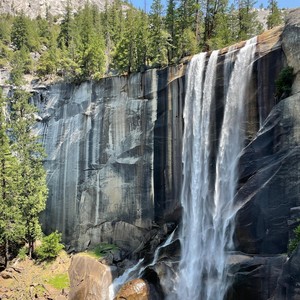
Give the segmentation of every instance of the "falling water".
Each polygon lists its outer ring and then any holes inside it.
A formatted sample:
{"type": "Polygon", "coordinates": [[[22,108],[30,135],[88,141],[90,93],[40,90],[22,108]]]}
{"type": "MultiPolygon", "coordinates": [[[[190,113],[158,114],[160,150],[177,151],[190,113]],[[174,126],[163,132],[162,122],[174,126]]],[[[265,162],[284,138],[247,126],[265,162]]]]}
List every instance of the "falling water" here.
{"type": "Polygon", "coordinates": [[[185,128],[183,140],[183,170],[184,178],[182,192],[183,215],[181,236],[182,250],[182,255],[179,267],[179,279],[177,291],[177,299],[223,300],[229,283],[226,279],[226,251],[231,245],[233,229],[233,212],[232,204],[236,187],[236,170],[239,153],[242,149],[243,139],[242,122],[245,118],[244,106],[246,88],[252,70],[251,65],[254,54],[256,40],[250,40],[239,52],[230,78],[225,105],[222,129],[220,135],[219,146],[215,168],[215,176],[211,176],[212,172],[212,146],[210,142],[211,115],[213,107],[212,102],[214,95],[215,78],[217,59],[217,52],[212,52],[205,72],[205,60],[206,54],[202,53],[194,57],[190,63],[187,76],[187,85],[184,116],[185,128]]]}
{"type": "Polygon", "coordinates": [[[140,259],[137,264],[128,269],[120,276],[116,278],[110,286],[109,289],[109,300],[113,300],[115,295],[120,288],[127,282],[133,279],[141,277],[146,268],[153,266],[157,263],[161,249],[165,248],[173,242],[174,235],[177,228],[176,227],[173,231],[166,240],[166,241],[156,248],[153,259],[150,263],[145,266],[143,266],[144,259],[140,259]]]}
{"type": "Polygon", "coordinates": [[[137,264],[133,265],[132,267],[128,269],[120,276],[114,279],[114,280],[110,286],[109,287],[109,300],[113,300],[117,291],[119,290],[121,286],[125,284],[127,282],[137,277],[138,272],[142,266],[144,259],[140,259],[137,264]]]}

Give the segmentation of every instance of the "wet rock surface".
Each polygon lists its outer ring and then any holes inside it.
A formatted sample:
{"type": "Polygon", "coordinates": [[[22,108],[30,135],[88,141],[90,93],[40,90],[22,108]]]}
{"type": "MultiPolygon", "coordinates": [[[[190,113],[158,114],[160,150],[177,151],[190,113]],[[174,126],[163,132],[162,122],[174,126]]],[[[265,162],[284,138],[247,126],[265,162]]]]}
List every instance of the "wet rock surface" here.
{"type": "Polygon", "coordinates": [[[273,294],[276,287],[278,278],[282,272],[282,268],[287,259],[286,255],[269,256],[252,256],[241,253],[239,254],[235,254],[230,257],[229,266],[229,273],[231,277],[230,279],[233,283],[228,292],[227,299],[234,300],[243,299],[247,300],[258,299],[269,299],[273,294]]]}
{"type": "Polygon", "coordinates": [[[236,218],[236,241],[238,249],[247,253],[276,254],[283,253],[287,251],[289,232],[288,220],[291,218],[291,208],[299,206],[300,163],[300,121],[299,117],[300,111],[300,94],[296,94],[280,102],[272,111],[257,136],[245,149],[241,158],[240,169],[240,180],[244,182],[237,194],[236,198],[238,211],[236,218]]]}
{"type": "Polygon", "coordinates": [[[278,280],[276,289],[274,295],[271,299],[272,300],[290,299],[293,300],[300,299],[300,287],[299,289],[300,281],[300,249],[299,245],[287,262],[283,265],[282,273],[278,280]]]}
{"type": "Polygon", "coordinates": [[[145,280],[141,279],[135,279],[131,281],[122,286],[122,287],[114,299],[117,300],[125,299],[128,300],[150,300],[150,288],[148,284],[145,280]]]}

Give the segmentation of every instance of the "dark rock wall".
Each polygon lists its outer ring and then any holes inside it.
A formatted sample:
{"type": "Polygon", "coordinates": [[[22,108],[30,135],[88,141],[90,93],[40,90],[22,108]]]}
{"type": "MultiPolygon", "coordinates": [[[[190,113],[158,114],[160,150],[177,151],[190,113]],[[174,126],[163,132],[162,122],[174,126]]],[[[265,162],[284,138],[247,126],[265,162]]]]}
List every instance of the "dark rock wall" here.
{"type": "Polygon", "coordinates": [[[183,119],[185,72],[186,65],[179,65],[179,66],[165,69],[158,71],[158,94],[157,119],[155,123],[154,136],[154,184],[155,216],[158,223],[171,221],[180,222],[180,196],[182,177],[182,161],[181,157],[182,151],[183,119]]]}
{"type": "Polygon", "coordinates": [[[90,243],[108,242],[115,243],[131,252],[146,243],[154,221],[160,222],[168,216],[170,221],[179,221],[179,212],[175,217],[174,210],[179,211],[179,197],[181,182],[181,156],[182,116],[185,64],[159,71],[153,70],[129,76],[107,78],[97,82],[87,82],[78,86],[70,84],[56,84],[39,92],[38,104],[42,121],[38,126],[48,155],[45,164],[48,174],[49,195],[46,210],[42,217],[45,231],[50,232],[56,229],[63,233],[64,242],[78,249],[84,249],[90,243]]]}

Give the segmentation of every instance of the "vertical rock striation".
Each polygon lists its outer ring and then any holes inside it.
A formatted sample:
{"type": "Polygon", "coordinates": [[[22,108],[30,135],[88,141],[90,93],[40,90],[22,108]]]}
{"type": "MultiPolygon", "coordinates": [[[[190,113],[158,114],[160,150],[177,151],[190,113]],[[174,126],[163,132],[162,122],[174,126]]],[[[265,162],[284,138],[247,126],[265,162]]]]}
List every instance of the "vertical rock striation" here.
{"type": "Polygon", "coordinates": [[[176,202],[180,188],[181,176],[181,166],[176,163],[181,151],[181,117],[183,85],[184,66],[159,71],[152,70],[127,77],[115,77],[103,79],[99,82],[87,82],[78,86],[70,84],[56,84],[41,92],[39,104],[42,119],[39,128],[47,154],[45,164],[48,174],[49,197],[45,213],[42,218],[47,233],[56,229],[62,232],[64,241],[79,249],[85,248],[89,243],[96,244],[103,241],[114,243],[130,252],[144,245],[149,237],[147,233],[156,219],[177,206],[176,202]],[[154,192],[154,187],[161,185],[161,189],[154,192]],[[160,198],[163,194],[163,200],[153,201],[160,198]],[[173,91],[169,86],[174,86],[173,91]],[[161,164],[156,164],[159,159],[161,164]]]}

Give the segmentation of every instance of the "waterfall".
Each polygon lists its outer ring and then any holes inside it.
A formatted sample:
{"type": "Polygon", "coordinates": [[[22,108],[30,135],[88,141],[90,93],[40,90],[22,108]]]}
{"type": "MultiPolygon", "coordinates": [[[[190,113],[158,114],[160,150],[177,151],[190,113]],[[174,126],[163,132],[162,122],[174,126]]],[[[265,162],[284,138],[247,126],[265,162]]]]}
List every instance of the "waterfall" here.
{"type": "MultiPolygon", "coordinates": [[[[239,51],[230,77],[225,104],[223,123],[220,135],[217,157],[215,166],[213,162],[210,128],[212,128],[211,117],[214,108],[213,104],[216,67],[218,54],[215,50],[211,55],[205,69],[205,63],[206,53],[202,53],[193,57],[188,68],[184,116],[185,128],[183,140],[183,150],[182,154],[184,178],[181,197],[183,213],[181,236],[182,252],[179,267],[179,280],[177,290],[177,299],[223,300],[229,283],[226,277],[226,251],[232,247],[233,221],[234,216],[233,209],[233,200],[236,187],[238,156],[243,146],[243,122],[245,118],[245,97],[246,89],[251,73],[256,40],[252,39],[239,51]],[[212,176],[212,169],[215,168],[215,176],[212,176]]],[[[231,60],[231,54],[227,58],[231,60]]]]}
{"type": "Polygon", "coordinates": [[[144,259],[140,259],[137,264],[128,269],[120,276],[114,279],[112,283],[109,288],[109,300],[113,300],[116,294],[121,287],[127,282],[131,280],[136,278],[140,278],[143,274],[144,271],[149,267],[156,266],[154,265],[158,262],[159,256],[161,249],[162,249],[170,245],[173,241],[173,240],[177,226],[165,241],[158,247],[156,248],[153,259],[150,263],[145,266],[143,266],[144,259]]]}
{"type": "Polygon", "coordinates": [[[142,266],[144,259],[140,259],[137,264],[133,265],[132,267],[128,269],[120,276],[114,279],[114,280],[110,286],[109,287],[109,300],[113,300],[118,290],[127,282],[135,278],[137,278],[137,275],[139,271],[142,266]]]}

